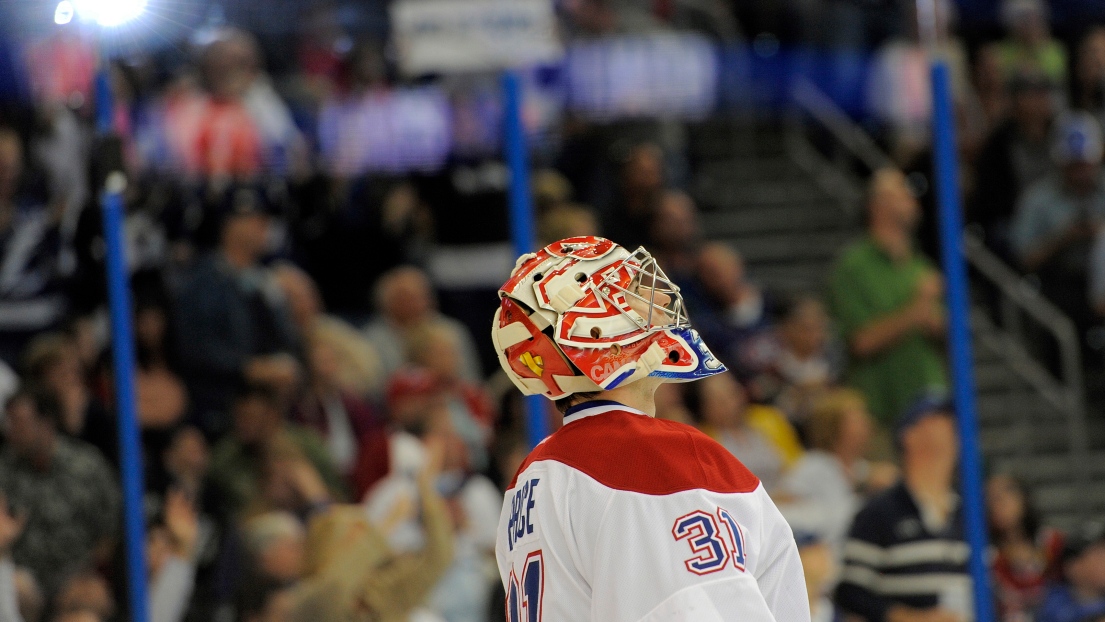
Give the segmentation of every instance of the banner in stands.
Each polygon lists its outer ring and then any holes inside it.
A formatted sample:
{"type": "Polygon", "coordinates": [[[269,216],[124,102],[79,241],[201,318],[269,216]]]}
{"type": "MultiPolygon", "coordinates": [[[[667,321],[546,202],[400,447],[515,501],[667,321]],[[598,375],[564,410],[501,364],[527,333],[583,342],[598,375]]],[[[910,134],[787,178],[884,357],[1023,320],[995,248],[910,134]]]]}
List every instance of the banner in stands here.
{"type": "Polygon", "coordinates": [[[430,73],[494,70],[556,61],[564,55],[556,31],[556,20],[551,0],[469,0],[462,2],[451,0],[402,0],[393,4],[391,9],[392,25],[401,70],[404,74],[412,76],[430,73]]]}
{"type": "Polygon", "coordinates": [[[332,174],[343,176],[354,176],[367,172],[437,171],[444,165],[452,147],[452,129],[450,104],[444,92],[435,87],[370,92],[325,105],[319,115],[319,144],[322,156],[332,174]]]}
{"type": "Polygon", "coordinates": [[[568,49],[566,64],[569,104],[570,108],[594,120],[612,120],[617,118],[652,116],[671,118],[694,119],[703,117],[713,109],[716,101],[719,69],[715,46],[705,37],[680,34],[622,37],[578,42],[568,49]]]}

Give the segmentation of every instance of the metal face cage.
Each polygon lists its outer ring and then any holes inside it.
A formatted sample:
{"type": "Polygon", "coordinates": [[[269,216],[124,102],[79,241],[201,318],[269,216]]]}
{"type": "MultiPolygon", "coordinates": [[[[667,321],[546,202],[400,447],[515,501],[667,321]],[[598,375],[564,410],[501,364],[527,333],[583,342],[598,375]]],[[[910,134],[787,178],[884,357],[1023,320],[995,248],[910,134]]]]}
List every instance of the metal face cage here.
{"type": "Polygon", "coordinates": [[[604,273],[602,285],[597,292],[608,304],[613,305],[640,327],[650,332],[655,332],[689,327],[689,321],[679,287],[667,277],[654,258],[644,247],[640,247],[630,255],[604,273]],[[620,273],[624,270],[629,276],[628,284],[623,287],[620,273]],[[624,299],[623,305],[615,300],[616,295],[624,299]],[[634,313],[627,312],[625,306],[629,307],[634,313]]]}

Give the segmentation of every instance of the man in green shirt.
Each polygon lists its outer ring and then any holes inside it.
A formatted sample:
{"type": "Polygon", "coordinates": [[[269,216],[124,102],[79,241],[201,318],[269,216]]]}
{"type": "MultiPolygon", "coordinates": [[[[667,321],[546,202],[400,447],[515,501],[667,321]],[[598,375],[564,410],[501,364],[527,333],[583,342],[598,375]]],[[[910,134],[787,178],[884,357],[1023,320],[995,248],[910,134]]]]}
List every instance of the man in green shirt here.
{"type": "Polygon", "coordinates": [[[1044,0],[1004,0],[1001,10],[1002,21],[1008,32],[1008,37],[996,44],[998,58],[1006,78],[1011,80],[1017,73],[1026,71],[1045,75],[1052,83],[1065,87],[1067,82],[1068,64],[1066,49],[1062,42],[1052,37],[1048,20],[1048,8],[1044,0]]]}
{"type": "Polygon", "coordinates": [[[923,392],[947,388],[947,372],[942,343],[945,333],[945,318],[942,301],[943,289],[941,277],[929,260],[914,249],[913,238],[920,216],[920,208],[903,174],[896,170],[880,170],[873,175],[868,194],[868,234],[844,250],[837,261],[830,278],[829,305],[851,355],[845,380],[865,395],[870,410],[883,426],[890,427],[903,410],[923,392]]]}

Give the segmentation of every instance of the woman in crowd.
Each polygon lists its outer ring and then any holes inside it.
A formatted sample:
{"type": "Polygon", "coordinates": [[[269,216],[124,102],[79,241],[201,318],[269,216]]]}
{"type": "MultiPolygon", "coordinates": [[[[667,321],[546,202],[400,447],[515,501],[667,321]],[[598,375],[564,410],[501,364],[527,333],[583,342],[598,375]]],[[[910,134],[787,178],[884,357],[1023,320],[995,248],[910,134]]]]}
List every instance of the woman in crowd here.
{"type": "Polygon", "coordinates": [[[1057,531],[1042,527],[1035,509],[1023,484],[1008,474],[996,474],[987,481],[986,496],[990,541],[995,549],[991,564],[991,571],[1000,619],[1004,622],[1020,622],[1031,620],[1033,611],[1041,604],[1048,583],[1058,578],[1063,539],[1057,531]]]}
{"type": "Polygon", "coordinates": [[[842,552],[847,531],[866,494],[890,485],[897,479],[897,469],[889,463],[870,463],[864,459],[872,433],[872,422],[862,395],[854,389],[838,388],[825,393],[814,404],[806,429],[809,449],[784,479],[780,488],[780,507],[789,520],[800,519],[820,525],[826,542],[838,557],[842,552]]]}
{"type": "MultiPolygon", "coordinates": [[[[713,438],[735,455],[740,457],[741,462],[760,479],[766,489],[770,492],[778,485],[786,466],[785,454],[778,444],[758,427],[753,425],[749,415],[750,408],[745,390],[729,373],[713,376],[700,382],[689,385],[686,395],[688,406],[700,429],[713,438]]],[[[784,418],[779,414],[783,424],[787,424],[784,418]]]]}

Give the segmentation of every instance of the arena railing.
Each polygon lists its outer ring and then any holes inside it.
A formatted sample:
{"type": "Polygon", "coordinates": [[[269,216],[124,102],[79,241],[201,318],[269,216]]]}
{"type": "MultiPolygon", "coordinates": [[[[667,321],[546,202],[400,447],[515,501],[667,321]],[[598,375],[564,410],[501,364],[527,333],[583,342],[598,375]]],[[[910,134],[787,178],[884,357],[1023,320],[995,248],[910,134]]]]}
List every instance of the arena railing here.
{"type": "MultiPolygon", "coordinates": [[[[987,248],[979,236],[968,230],[964,232],[963,249],[974,283],[997,295],[997,321],[992,321],[988,312],[972,313],[975,339],[988,335],[992,342],[985,345],[999,353],[1011,370],[1050,404],[1065,415],[1067,424],[1068,450],[1075,483],[1080,490],[1088,490],[1090,472],[1086,467],[1089,454],[1081,343],[1079,333],[1071,319],[1042,295],[1034,285],[987,248]],[[1029,345],[1032,329],[1042,330],[1057,346],[1059,362],[1058,376],[1034,355],[1029,345]]],[[[789,149],[796,161],[812,173],[826,191],[852,207],[854,216],[858,212],[863,194],[863,181],[856,169],[867,173],[895,164],[874,139],[808,78],[797,78],[790,91],[792,108],[788,114],[786,135],[789,149]],[[831,137],[828,157],[809,137],[815,130],[818,138],[831,137]]],[[[1023,457],[1028,457],[1029,447],[1024,443],[1023,457]]]]}

